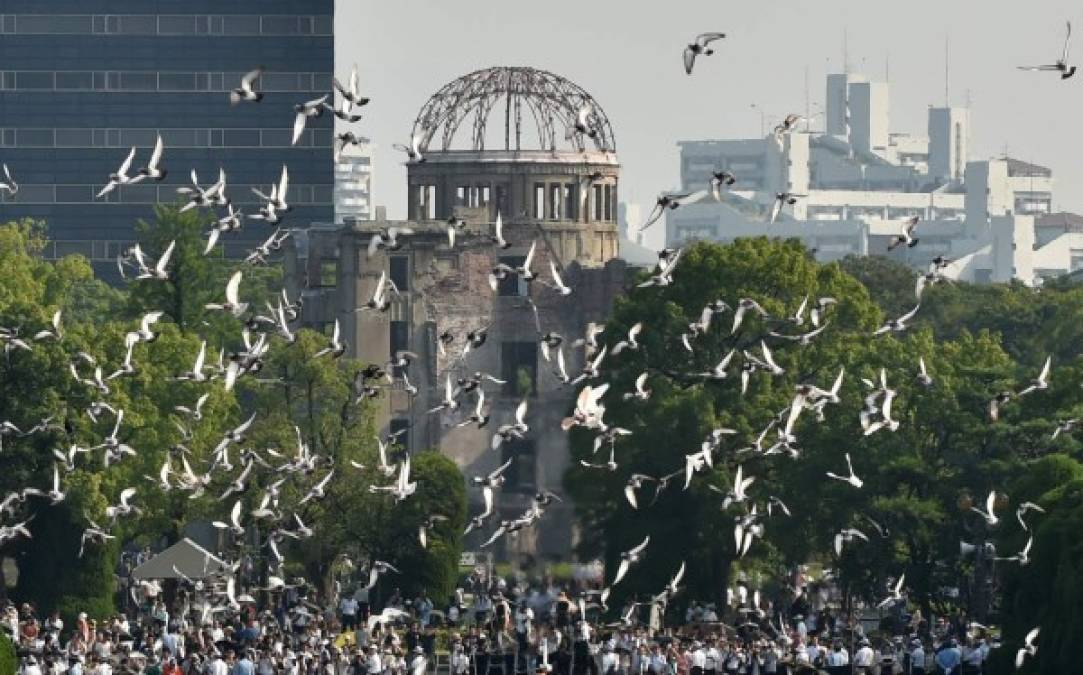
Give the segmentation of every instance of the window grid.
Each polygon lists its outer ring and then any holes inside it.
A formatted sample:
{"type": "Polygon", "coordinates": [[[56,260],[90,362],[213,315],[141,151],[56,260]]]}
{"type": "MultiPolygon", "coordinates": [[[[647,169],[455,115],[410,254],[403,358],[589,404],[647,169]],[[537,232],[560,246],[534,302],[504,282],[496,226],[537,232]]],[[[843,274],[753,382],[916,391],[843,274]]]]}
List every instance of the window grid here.
{"type": "Polygon", "coordinates": [[[237,15],[203,14],[197,15],[137,14],[1,14],[0,19],[0,34],[48,35],[171,35],[252,36],[259,35],[290,36],[332,36],[332,17],[328,15],[237,15]]]}
{"type": "MultiPolygon", "coordinates": [[[[239,85],[243,72],[123,71],[90,71],[0,70],[0,89],[31,91],[84,91],[107,92],[117,91],[140,92],[226,92],[239,85]]],[[[314,72],[274,72],[264,74],[255,85],[258,90],[271,93],[290,92],[319,92],[331,89],[330,74],[314,72]]]]}
{"type": "Polygon", "coordinates": [[[165,147],[182,148],[226,147],[322,147],[331,144],[333,130],[327,129],[306,128],[295,146],[290,143],[292,130],[287,128],[275,129],[177,128],[25,128],[0,128],[0,147],[34,147],[79,148],[147,146],[153,145],[157,135],[161,133],[165,147]],[[234,143],[243,134],[258,134],[258,143],[234,143]]]}
{"type": "MultiPolygon", "coordinates": [[[[0,194],[0,204],[30,204],[119,203],[140,204],[169,203],[184,198],[177,193],[175,184],[165,185],[138,183],[130,186],[121,186],[100,199],[93,198],[102,188],[103,184],[21,184],[18,192],[13,195],[5,191],[0,194]]],[[[301,205],[326,204],[331,202],[331,186],[322,184],[296,185],[290,184],[287,200],[291,203],[301,205]]],[[[267,191],[266,185],[228,183],[226,193],[236,205],[262,204],[260,199],[252,193],[251,188],[267,191]]]]}

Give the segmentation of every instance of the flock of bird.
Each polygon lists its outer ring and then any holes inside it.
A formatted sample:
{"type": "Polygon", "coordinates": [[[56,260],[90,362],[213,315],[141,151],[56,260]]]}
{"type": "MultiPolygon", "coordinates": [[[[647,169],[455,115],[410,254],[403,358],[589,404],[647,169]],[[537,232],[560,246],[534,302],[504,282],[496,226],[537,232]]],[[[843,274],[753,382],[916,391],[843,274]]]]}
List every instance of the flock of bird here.
{"type": "MultiPolygon", "coordinates": [[[[194,499],[213,489],[219,502],[233,501],[226,518],[212,523],[241,542],[253,522],[265,522],[269,592],[291,587],[283,580],[280,546],[286,539],[303,540],[315,535],[296,512],[280,508],[283,488],[289,480],[304,486],[298,506],[325,498],[337,473],[330,458],[314,453],[297,428],[296,448],[290,453],[270,448],[259,451],[244,447],[248,432],[260,414],[255,410],[241,424],[222,432],[209,465],[196,471],[182,442],[169,451],[157,475],[145,477],[157,490],[186,492],[194,499]],[[270,476],[255,509],[243,506],[260,473],[270,476]]],[[[17,519],[21,505],[31,498],[58,505],[66,499],[61,475],[74,469],[80,457],[100,452],[105,469],[138,452],[125,442],[124,412],[108,401],[117,379],[136,373],[163,311],[148,312],[125,338],[125,360],[112,372],[95,356],[81,351],[70,356],[70,375],[92,395],[85,414],[112,429],[98,443],[56,450],[51,485],[13,492],[0,501],[0,515],[13,521],[0,527],[0,543],[30,535],[30,518],[17,519]]],[[[581,338],[571,341],[543,327],[533,300],[539,350],[563,385],[579,386],[573,413],[561,422],[563,432],[576,427],[595,433],[594,453],[608,445],[608,462],[582,462],[583,470],[617,472],[616,441],[635,432],[605,423],[607,384],[592,385],[609,359],[640,350],[640,336],[649,326],[639,321],[613,344],[602,344],[605,326],[591,323],[581,338]],[[569,374],[565,347],[582,350],[582,372],[569,374]]],[[[241,300],[242,269],[230,276],[222,302],[206,305],[207,311],[223,312],[243,321],[243,348],[231,353],[220,347],[216,363],[209,363],[204,339],[190,369],[176,379],[231,390],[239,379],[259,372],[274,341],[288,347],[296,342],[301,300],[291,301],[285,293],[261,315],[241,300]]],[[[190,184],[176,188],[187,199],[182,210],[200,208],[216,214],[204,253],[209,254],[224,235],[238,231],[246,217],[276,228],[244,261],[263,265],[290,234],[279,226],[288,211],[289,173],[284,165],[278,182],[267,192],[254,190],[263,202],[258,214],[243,215],[226,196],[227,176],[220,168],[217,181],[204,187],[193,169],[190,184]]],[[[733,306],[721,299],[709,303],[678,339],[683,349],[694,353],[696,340],[714,329],[722,315],[733,313],[728,335],[737,335],[751,315],[774,326],[767,336],[800,349],[829,329],[833,297],[806,298],[791,316],[773,317],[753,298],[740,298],[733,306]]],[[[798,421],[808,414],[823,422],[827,406],[840,403],[841,369],[830,388],[798,383],[791,404],[760,433],[753,444],[735,453],[798,458],[798,421]]],[[[649,508],[675,479],[687,490],[697,476],[711,471],[731,429],[717,428],[672,472],[658,477],[632,472],[623,489],[631,509],[649,508]],[[655,488],[650,504],[644,504],[641,493],[649,483],[655,488]]],[[[755,481],[738,462],[730,487],[712,489],[722,494],[722,508],[742,507],[733,531],[736,556],[745,556],[774,514],[791,515],[787,505],[775,494],[758,504],[749,489],[755,481]]],[[[485,428],[491,420],[483,383],[505,384],[480,370],[454,379],[449,368],[444,381],[442,400],[428,413],[456,416],[455,425],[485,428]]],[[[336,77],[332,93],[294,105],[293,143],[299,141],[307,122],[328,112],[352,124],[369,100],[360,93],[356,65],[345,86],[336,77]]],[[[697,375],[702,382],[723,382],[738,373],[742,395],[754,375],[783,376],[765,336],[754,349],[730,350],[714,367],[697,375]]],[[[189,581],[193,609],[206,615],[237,610],[252,597],[236,593],[236,562],[189,581]]],[[[868,390],[858,423],[864,436],[900,428],[891,408],[896,395],[882,369],[878,381],[862,380],[868,390]]],[[[407,374],[416,354],[401,350],[383,367],[371,365],[356,374],[356,401],[379,396],[383,382],[399,378],[412,399],[420,393],[407,374]]],[[[395,464],[389,458],[398,434],[377,440],[380,459],[374,473],[393,482],[368,487],[402,502],[417,492],[407,453],[395,464]]],[[[163,142],[159,136],[144,167],[132,171],[138,149],[132,148],[98,194],[101,198],[121,186],[166,179],[163,142]]],[[[154,258],[136,243],[116,260],[122,276],[133,270],[136,283],[162,283],[170,279],[174,241],[154,258]]],[[[79,550],[114,538],[113,529],[121,520],[139,515],[139,487],[125,487],[104,512],[106,527],[88,517],[79,550]]],[[[552,260],[545,281],[534,268],[535,241],[521,265],[494,264],[488,279],[494,290],[505,280],[538,281],[560,297],[572,294],[552,260]]],[[[711,194],[717,201],[738,179],[731,172],[719,171],[708,176],[709,191],[660,195],[643,228],[649,228],[668,211],[711,194]]],[[[7,357],[45,341],[65,342],[60,310],[48,325],[26,340],[17,329],[0,327],[0,341],[7,357]]],[[[872,336],[905,331],[919,309],[923,287],[948,280],[942,271],[952,262],[939,256],[917,280],[915,308],[884,323],[872,336]]],[[[482,547],[535,524],[558,495],[541,491],[520,517],[500,520],[482,547]]],[[[472,481],[481,491],[484,510],[470,518],[465,532],[482,529],[493,516],[495,496],[513,459],[472,481]]],[[[611,592],[649,552],[650,536],[619,555],[619,564],[608,587],[582,596],[604,610],[611,592]]],[[[460,345],[454,366],[462,372],[469,354],[485,346],[489,326],[481,326],[461,337],[442,331],[435,344],[441,356],[460,345]]],[[[494,428],[492,450],[529,434],[528,401],[522,400],[511,419],[494,428]]],[[[670,286],[679,267],[683,250],[665,249],[641,288],[670,286]]],[[[1047,360],[1038,376],[1020,392],[1004,391],[988,404],[991,421],[1010,400],[1049,388],[1051,361],[1047,360]]],[[[684,69],[691,76],[699,58],[711,56],[723,33],[702,33],[683,50],[684,69]]],[[[176,425],[186,442],[194,425],[207,422],[202,411],[209,395],[205,391],[189,406],[176,406],[176,425]]],[[[258,87],[263,68],[255,68],[229,94],[230,105],[257,104],[265,99],[258,87]]],[[[404,248],[414,231],[392,226],[373,235],[367,254],[404,248]]],[[[385,272],[360,311],[387,312],[399,291],[385,272]]],[[[10,420],[0,423],[0,441],[64,429],[53,416],[23,430],[10,420]]],[[[665,605],[678,591],[686,569],[683,561],[666,587],[645,603],[633,603],[621,620],[630,624],[636,604],[665,605]]],[[[586,105],[568,123],[568,137],[597,138],[594,112],[586,105]]],[[[649,373],[643,372],[620,398],[633,403],[650,400],[649,373]]],[[[339,358],[348,350],[337,321],[328,344],[312,358],[339,358]]],[[[835,554],[870,537],[856,527],[845,527],[834,535],[835,554]]],[[[861,490],[863,484],[847,452],[845,472],[827,472],[825,477],[861,490]]],[[[1000,495],[993,491],[982,508],[971,507],[991,528],[997,526],[1000,495]]],[[[404,145],[395,145],[411,162],[423,162],[424,129],[404,145]]],[[[915,246],[917,218],[910,218],[889,246],[915,246]]],[[[779,193],[766,219],[773,223],[800,195],[779,193]]],[[[390,563],[376,560],[369,565],[368,588],[374,587],[382,574],[399,572],[390,563]]],[[[489,239],[495,252],[510,248],[498,213],[489,239]]],[[[418,527],[418,542],[423,548],[443,515],[433,513],[418,527]]],[[[1034,67],[1072,77],[1066,38],[1062,56],[1054,65],[1034,67]]],[[[905,573],[890,584],[883,607],[903,599],[905,573]]],[[[335,155],[365,140],[346,131],[336,135],[335,155]]],[[[779,143],[803,118],[789,114],[773,131],[779,143]]],[[[449,247],[454,247],[466,224],[453,217],[446,222],[449,247]]],[[[1017,662],[1036,652],[1037,627],[1018,653],[1017,662]]],[[[0,189],[14,195],[19,188],[5,164],[0,189]]],[[[996,559],[1027,565],[1032,538],[1017,555],[996,559]]],[[[921,358],[915,378],[923,387],[935,384],[921,358]]],[[[1029,531],[1024,514],[1043,509],[1027,501],[1016,511],[1020,525],[1029,531]]],[[[1076,419],[1060,423],[1053,436],[1075,430],[1076,419]]],[[[747,593],[730,594],[734,605],[748,606],[747,593]]],[[[975,546],[962,542],[963,554],[975,546]]]]}

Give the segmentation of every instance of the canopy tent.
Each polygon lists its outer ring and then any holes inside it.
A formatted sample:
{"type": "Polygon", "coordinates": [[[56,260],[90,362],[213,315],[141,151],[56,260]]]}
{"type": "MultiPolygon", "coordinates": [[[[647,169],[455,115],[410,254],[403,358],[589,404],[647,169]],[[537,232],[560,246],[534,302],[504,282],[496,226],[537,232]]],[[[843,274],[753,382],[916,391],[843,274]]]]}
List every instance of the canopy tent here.
{"type": "Polygon", "coordinates": [[[226,569],[227,564],[188,538],[184,538],[133,570],[132,575],[135,579],[179,579],[185,577],[192,579],[201,579],[226,569]]]}

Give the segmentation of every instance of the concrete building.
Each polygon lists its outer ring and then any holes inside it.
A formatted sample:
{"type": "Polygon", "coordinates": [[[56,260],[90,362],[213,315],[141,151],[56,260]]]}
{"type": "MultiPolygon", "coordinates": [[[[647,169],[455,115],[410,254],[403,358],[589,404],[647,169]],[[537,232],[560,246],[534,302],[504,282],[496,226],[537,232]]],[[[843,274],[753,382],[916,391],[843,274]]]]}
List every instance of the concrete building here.
{"type": "Polygon", "coordinates": [[[1071,272],[1083,259],[1072,252],[1078,251],[1076,215],[1051,220],[1053,179],[1050,169],[1009,157],[978,161],[968,161],[969,111],[963,108],[928,108],[928,137],[890,132],[888,86],[854,74],[829,74],[826,81],[825,133],[798,130],[780,137],[680,142],[682,192],[706,189],[712,172],[727,169],[738,179],[720,204],[709,196],[666,213],[667,246],[675,246],[692,239],[726,240],[766,234],[802,238],[821,260],[833,260],[849,255],[888,254],[887,245],[911,216],[920,218],[916,233],[920,240],[916,248],[898,248],[889,255],[916,268],[925,268],[933,256],[942,255],[959,259],[947,272],[961,279],[977,281],[1019,279],[1032,284],[1036,279],[1071,272]],[[797,203],[785,209],[776,224],[765,223],[776,195],[784,191],[798,196],[797,203]]]}
{"type": "Polygon", "coordinates": [[[335,165],[334,184],[334,224],[342,225],[348,220],[371,220],[374,216],[371,190],[372,184],[372,147],[369,142],[357,147],[351,147],[344,152],[335,165]]]}
{"type": "MultiPolygon", "coordinates": [[[[420,390],[411,401],[399,379],[391,394],[378,399],[381,428],[407,430],[400,440],[411,453],[434,448],[454,459],[467,476],[484,474],[513,459],[499,492],[494,519],[466,542],[469,548],[486,539],[499,521],[520,516],[540,489],[560,493],[569,453],[564,435],[529,433],[525,440],[491,449],[492,429],[513,419],[514,408],[526,398],[530,427],[551,430],[567,413],[573,390],[560,384],[553,365],[539,356],[539,331],[563,334],[569,373],[581,368],[582,352],[569,346],[590,321],[604,321],[614,299],[623,289],[629,268],[618,256],[617,216],[619,169],[613,132],[600,105],[578,86],[553,74],[528,68],[491,68],[461,77],[442,88],[421,108],[413,132],[421,135],[423,161],[407,162],[409,222],[388,222],[376,208],[376,221],[348,220],[344,227],[316,226],[295,235],[285,257],[287,284],[304,298],[304,323],[325,327],[338,319],[353,356],[372,363],[386,363],[392,353],[406,348],[421,357],[407,369],[410,382],[420,390]],[[489,373],[506,384],[483,383],[492,421],[486,429],[456,425],[473,410],[475,395],[463,395],[460,411],[452,414],[427,414],[443,398],[445,382],[477,372],[489,373]],[[521,265],[531,246],[535,251],[532,267],[540,279],[529,284],[512,277],[490,288],[489,274],[496,264],[521,265]],[[366,302],[384,272],[401,291],[386,313],[353,310],[366,302]],[[414,230],[401,250],[366,255],[369,242],[377,232],[395,226],[414,230]],[[584,103],[593,106],[592,136],[565,132],[584,103]],[[545,285],[552,262],[574,292],[563,298],[545,285]],[[464,354],[465,333],[489,327],[483,346],[464,354]],[[453,217],[466,221],[452,248],[448,242],[447,221],[453,217]],[[502,250],[492,244],[498,217],[510,247],[502,250]],[[455,340],[441,350],[436,337],[446,332],[455,340]]],[[[508,554],[567,556],[573,543],[571,504],[553,504],[538,525],[500,544],[508,554]]],[[[472,513],[481,512],[480,493],[471,489],[472,513]]]]}
{"type": "MultiPolygon", "coordinates": [[[[186,184],[193,168],[207,185],[213,182],[221,166],[228,174],[228,194],[247,214],[256,211],[258,199],[249,188],[269,189],[285,163],[290,168],[289,223],[332,220],[332,116],[310,120],[298,144],[291,145],[292,117],[288,107],[331,91],[334,0],[252,0],[226,3],[215,0],[4,0],[0,7],[0,137],[3,158],[21,187],[17,195],[0,198],[0,222],[27,217],[45,221],[52,241],[44,254],[51,257],[77,253],[87,256],[107,278],[116,275],[115,256],[132,241],[137,220],[153,218],[153,204],[177,200],[176,187],[186,184]],[[138,149],[133,169],[144,165],[159,133],[164,139],[166,180],[123,186],[100,200],[94,197],[133,145],[138,149]],[[244,72],[261,64],[267,69],[257,85],[266,95],[262,103],[230,107],[227,92],[238,85],[244,72]]],[[[267,237],[265,228],[250,225],[223,241],[227,255],[240,256],[267,237]]]]}

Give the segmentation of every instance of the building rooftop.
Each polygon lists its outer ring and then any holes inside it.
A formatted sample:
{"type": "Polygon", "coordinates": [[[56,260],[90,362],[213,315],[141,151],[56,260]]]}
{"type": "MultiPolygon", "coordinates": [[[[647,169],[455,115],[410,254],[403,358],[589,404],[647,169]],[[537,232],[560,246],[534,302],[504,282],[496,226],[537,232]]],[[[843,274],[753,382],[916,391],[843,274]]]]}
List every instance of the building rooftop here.
{"type": "Polygon", "coordinates": [[[1052,173],[1051,169],[1010,157],[1003,157],[1008,165],[1008,175],[1012,177],[1051,177],[1052,173]]]}
{"type": "Polygon", "coordinates": [[[1052,228],[1061,229],[1066,232],[1083,232],[1083,215],[1067,212],[1056,212],[1058,213],[1043,214],[1036,219],[1035,226],[1039,228],[1052,228]]]}

